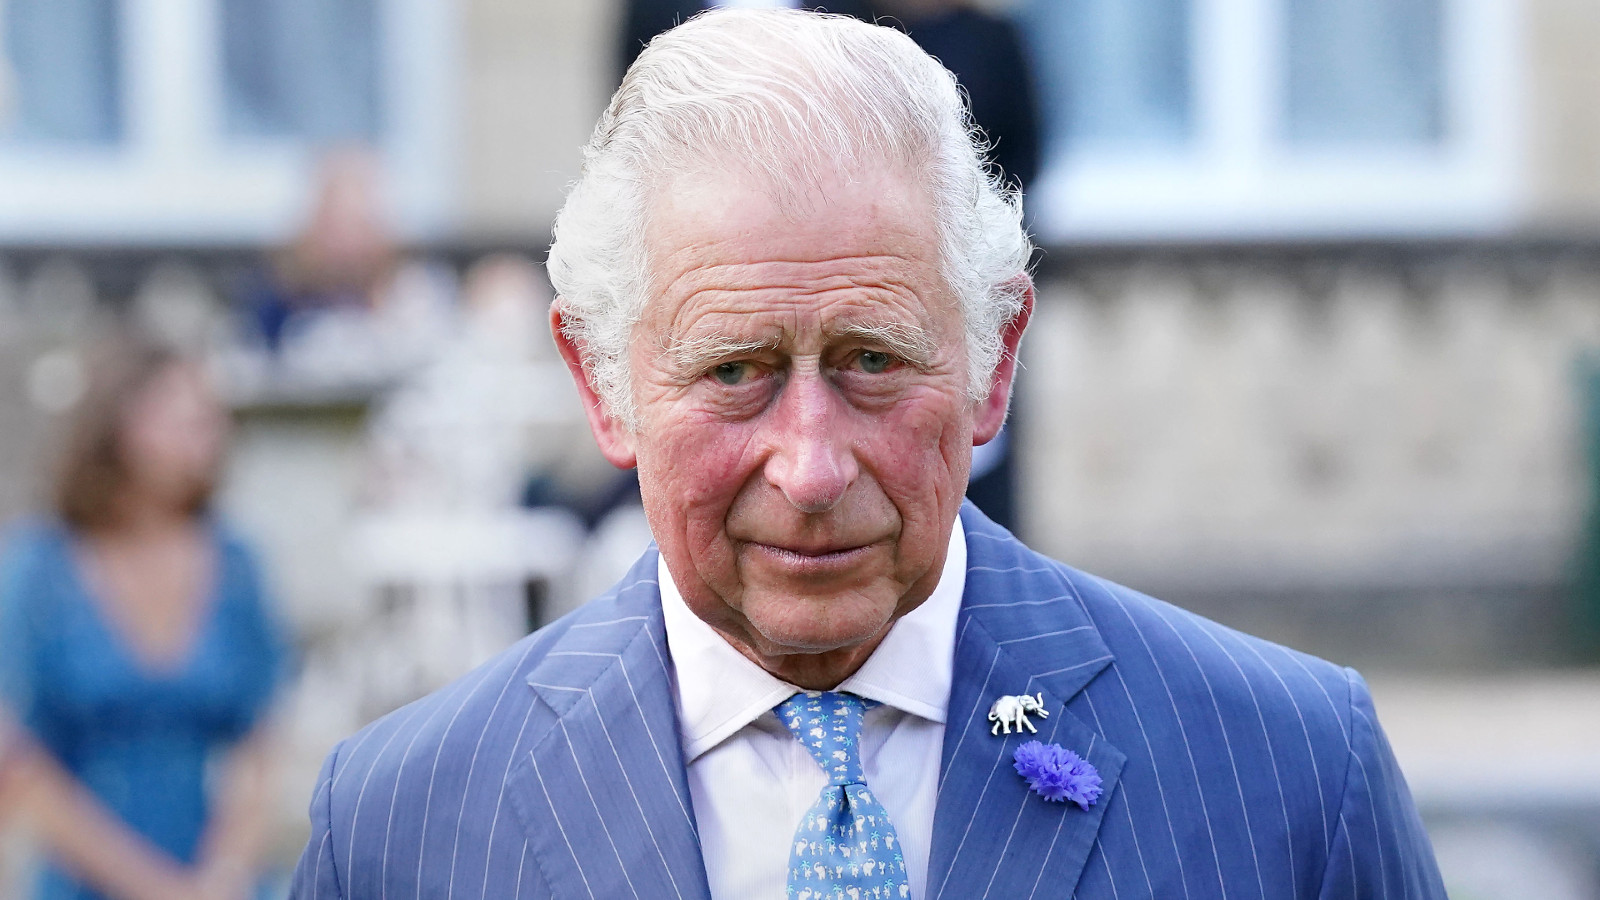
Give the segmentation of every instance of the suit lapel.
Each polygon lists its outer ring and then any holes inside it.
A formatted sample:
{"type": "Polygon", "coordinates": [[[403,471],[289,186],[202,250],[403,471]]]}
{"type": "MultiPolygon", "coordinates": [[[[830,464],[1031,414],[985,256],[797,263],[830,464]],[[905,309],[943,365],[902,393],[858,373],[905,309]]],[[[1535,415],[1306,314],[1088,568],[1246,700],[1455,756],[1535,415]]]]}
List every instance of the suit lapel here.
{"type": "Polygon", "coordinates": [[[968,544],[968,571],[958,629],[929,872],[930,898],[1068,896],[1079,879],[1127,757],[1067,710],[1066,704],[1112,661],[1109,651],[1060,572],[968,505],[962,514],[968,544]],[[1015,747],[1033,738],[1078,752],[1098,769],[1104,784],[1100,801],[1084,810],[1071,803],[1051,803],[1032,793],[1011,765],[1015,747]],[[1049,717],[1034,720],[1039,734],[991,736],[986,712],[1000,695],[1042,692],[1049,717]]]}
{"type": "Polygon", "coordinates": [[[667,648],[656,580],[656,554],[650,551],[640,560],[614,594],[589,602],[527,677],[528,683],[554,715],[510,776],[508,790],[553,895],[561,897],[674,897],[683,900],[708,900],[709,892],[691,806],[671,690],[667,648]]]}

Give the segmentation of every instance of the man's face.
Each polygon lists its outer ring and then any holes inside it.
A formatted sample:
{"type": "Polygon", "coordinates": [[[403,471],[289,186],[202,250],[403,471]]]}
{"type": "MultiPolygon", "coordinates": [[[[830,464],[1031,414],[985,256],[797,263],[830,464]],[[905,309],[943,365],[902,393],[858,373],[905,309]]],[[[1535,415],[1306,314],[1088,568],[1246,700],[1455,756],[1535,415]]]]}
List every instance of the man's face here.
{"type": "Polygon", "coordinates": [[[754,661],[795,683],[829,686],[864,661],[895,619],[922,603],[936,586],[968,476],[977,415],[980,441],[992,436],[1002,414],[969,399],[962,316],[941,276],[931,204],[925,190],[909,178],[886,174],[831,186],[797,212],[734,177],[681,179],[662,190],[650,211],[651,296],[630,346],[638,429],[596,428],[613,462],[637,462],[646,513],[669,570],[690,608],[754,661]]]}

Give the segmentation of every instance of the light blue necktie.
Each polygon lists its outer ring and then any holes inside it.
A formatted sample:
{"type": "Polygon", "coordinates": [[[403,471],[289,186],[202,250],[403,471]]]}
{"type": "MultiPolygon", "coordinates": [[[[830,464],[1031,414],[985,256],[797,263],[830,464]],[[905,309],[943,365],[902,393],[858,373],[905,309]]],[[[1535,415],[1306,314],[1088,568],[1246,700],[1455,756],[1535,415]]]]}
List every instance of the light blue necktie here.
{"type": "Polygon", "coordinates": [[[791,849],[787,896],[793,900],[901,900],[910,896],[902,849],[885,809],[866,787],[858,745],[865,711],[876,703],[851,694],[839,692],[808,692],[795,695],[774,708],[781,721],[810,753],[830,779],[817,800],[801,819],[791,849]]]}

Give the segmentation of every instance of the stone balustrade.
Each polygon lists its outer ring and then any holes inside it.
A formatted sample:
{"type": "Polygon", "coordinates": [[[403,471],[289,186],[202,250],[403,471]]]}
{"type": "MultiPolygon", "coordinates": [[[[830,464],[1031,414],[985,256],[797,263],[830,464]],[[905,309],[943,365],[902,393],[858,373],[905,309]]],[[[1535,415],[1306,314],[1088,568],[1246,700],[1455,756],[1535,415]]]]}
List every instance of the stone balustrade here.
{"type": "Polygon", "coordinates": [[[1520,253],[1489,248],[1468,252],[1417,251],[1093,256],[1042,278],[1037,312],[1025,345],[1018,417],[1025,532],[1045,552],[1246,627],[1317,649],[1369,658],[1363,647],[1445,663],[1555,653],[1591,489],[1584,436],[1590,370],[1600,366],[1600,266],[1593,256],[1569,252],[1520,253]]]}

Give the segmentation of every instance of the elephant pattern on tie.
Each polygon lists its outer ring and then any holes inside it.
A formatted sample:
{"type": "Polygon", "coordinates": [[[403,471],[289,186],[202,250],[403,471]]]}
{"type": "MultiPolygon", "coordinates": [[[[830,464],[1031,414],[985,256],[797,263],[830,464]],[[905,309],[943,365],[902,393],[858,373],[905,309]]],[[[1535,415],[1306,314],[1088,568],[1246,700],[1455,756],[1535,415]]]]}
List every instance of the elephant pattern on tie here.
{"type": "Polygon", "coordinates": [[[864,713],[877,703],[844,692],[806,692],[793,695],[774,710],[787,729],[803,745],[829,778],[818,799],[800,820],[791,850],[787,892],[790,900],[903,900],[910,897],[904,857],[886,810],[866,786],[859,748],[864,713]]]}

